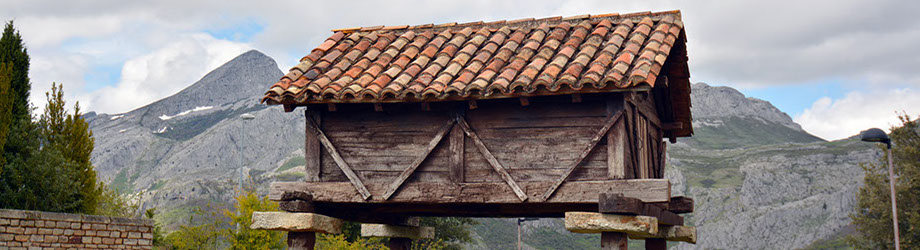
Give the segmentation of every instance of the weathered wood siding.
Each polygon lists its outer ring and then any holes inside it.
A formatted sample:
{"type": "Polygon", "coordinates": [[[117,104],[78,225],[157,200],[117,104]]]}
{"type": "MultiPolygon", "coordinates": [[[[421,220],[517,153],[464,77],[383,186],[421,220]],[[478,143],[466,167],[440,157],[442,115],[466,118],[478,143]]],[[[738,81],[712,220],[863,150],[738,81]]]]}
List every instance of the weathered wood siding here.
{"type": "MultiPolygon", "coordinates": [[[[579,96],[577,102],[568,96],[530,98],[526,107],[515,99],[491,100],[478,100],[476,109],[468,109],[469,105],[431,104],[429,112],[422,109],[422,105],[412,104],[338,107],[336,111],[325,109],[309,111],[343,158],[363,181],[393,180],[426,150],[427,145],[440,129],[460,111],[470,126],[500,163],[517,182],[554,181],[575,161],[608,117],[619,112],[626,112],[607,135],[616,134],[623,137],[622,147],[607,145],[610,139],[601,140],[569,177],[567,181],[578,181],[643,178],[661,178],[663,174],[663,148],[661,126],[657,122],[654,101],[649,94],[612,93],[599,95],[579,96]],[[624,155],[623,159],[610,158],[618,154],[624,155]],[[621,178],[612,172],[622,171],[621,178]],[[623,170],[616,169],[616,164],[620,164],[623,170]]],[[[444,138],[406,182],[481,183],[504,183],[469,137],[463,136],[458,125],[454,125],[451,132],[444,138]]],[[[317,178],[306,177],[308,181],[339,182],[348,180],[325,149],[312,142],[308,132],[306,144],[308,162],[307,173],[319,172],[317,178]]]]}

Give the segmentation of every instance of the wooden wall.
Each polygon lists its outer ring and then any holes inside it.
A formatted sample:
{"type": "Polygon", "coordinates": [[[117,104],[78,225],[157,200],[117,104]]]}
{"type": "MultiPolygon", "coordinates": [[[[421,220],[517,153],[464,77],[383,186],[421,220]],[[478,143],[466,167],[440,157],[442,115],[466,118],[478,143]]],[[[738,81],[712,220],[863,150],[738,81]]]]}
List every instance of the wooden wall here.
{"type": "MultiPolygon", "coordinates": [[[[585,95],[574,98],[570,96],[531,97],[525,100],[512,99],[478,100],[473,110],[466,102],[382,104],[348,104],[308,106],[307,114],[315,119],[341,156],[363,181],[393,180],[416,159],[424,154],[429,142],[459,111],[493,155],[517,182],[552,181],[558,179],[579,156],[607,119],[618,112],[625,112],[605,136],[569,177],[566,181],[577,181],[646,178],[662,178],[664,149],[662,126],[658,120],[653,97],[647,92],[626,92],[585,95]]],[[[456,124],[406,182],[427,182],[504,183],[499,176],[474,145],[472,139],[464,135],[456,124]]],[[[308,128],[306,144],[307,160],[307,181],[340,182],[349,181],[308,128]]]]}

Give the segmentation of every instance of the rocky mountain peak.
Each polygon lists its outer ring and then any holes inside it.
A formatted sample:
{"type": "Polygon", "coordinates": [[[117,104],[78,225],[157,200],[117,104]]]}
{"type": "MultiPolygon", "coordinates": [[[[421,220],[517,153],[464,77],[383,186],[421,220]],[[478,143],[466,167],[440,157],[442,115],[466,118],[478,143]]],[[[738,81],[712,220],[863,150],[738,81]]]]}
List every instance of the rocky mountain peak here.
{"type": "Polygon", "coordinates": [[[770,103],[766,101],[755,98],[745,96],[744,94],[733,88],[721,86],[711,86],[705,83],[700,82],[692,85],[691,99],[693,118],[697,119],[735,117],[741,117],[750,118],[777,123],[798,131],[803,131],[800,125],[794,122],[789,115],[781,111],[770,103]]]}

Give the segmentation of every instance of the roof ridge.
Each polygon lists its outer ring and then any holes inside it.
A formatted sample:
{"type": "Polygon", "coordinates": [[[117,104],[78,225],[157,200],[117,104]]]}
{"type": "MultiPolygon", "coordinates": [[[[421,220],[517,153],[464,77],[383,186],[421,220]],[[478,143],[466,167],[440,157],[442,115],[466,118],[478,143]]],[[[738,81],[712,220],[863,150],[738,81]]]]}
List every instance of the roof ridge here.
{"type": "Polygon", "coordinates": [[[478,21],[463,23],[452,22],[440,24],[404,25],[384,26],[386,25],[332,29],[331,32],[342,32],[346,33],[380,31],[403,31],[425,29],[431,29],[438,33],[443,29],[447,29],[471,27],[481,27],[492,28],[492,26],[510,25],[522,25],[535,22],[579,22],[583,20],[600,21],[600,19],[608,19],[613,22],[628,18],[647,17],[652,17],[654,21],[664,15],[677,15],[679,20],[681,14],[680,10],[674,10],[655,12],[646,11],[642,12],[637,12],[622,14],[616,13],[596,14],[598,15],[585,14],[565,17],[559,16],[555,16],[536,19],[531,17],[512,20],[500,20],[488,22],[478,21]]]}

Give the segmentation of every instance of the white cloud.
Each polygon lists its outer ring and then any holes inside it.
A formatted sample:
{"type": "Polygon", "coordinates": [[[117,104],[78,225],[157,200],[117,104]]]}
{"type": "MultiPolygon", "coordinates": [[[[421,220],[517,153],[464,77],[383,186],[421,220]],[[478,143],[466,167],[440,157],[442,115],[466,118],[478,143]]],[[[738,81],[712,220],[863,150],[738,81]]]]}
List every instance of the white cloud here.
{"type": "Polygon", "coordinates": [[[175,38],[175,41],[153,52],[130,59],[124,65],[122,69],[122,78],[115,86],[105,87],[88,94],[85,106],[90,110],[105,113],[118,113],[125,112],[173,94],[188,86],[199,79],[208,72],[251,48],[248,44],[216,39],[206,34],[194,34],[175,38]]]}
{"type": "Polygon", "coordinates": [[[898,114],[903,112],[914,117],[920,113],[920,92],[906,88],[904,89],[896,89],[872,91],[856,91],[848,93],[845,97],[836,100],[826,97],[819,99],[809,108],[793,119],[807,131],[825,139],[832,140],[846,138],[857,134],[863,130],[874,127],[889,130],[894,125],[899,125],[898,114]]]}

